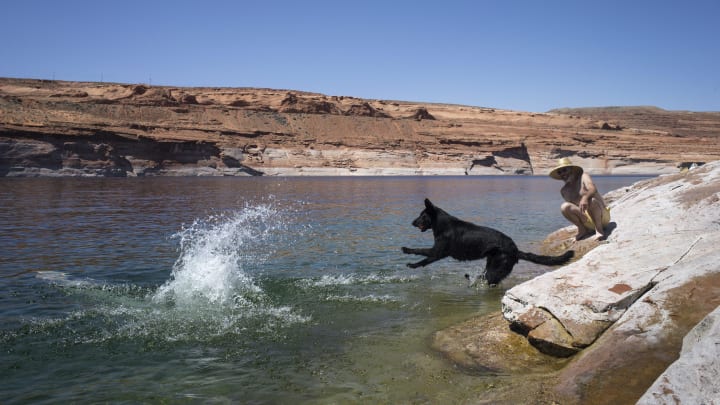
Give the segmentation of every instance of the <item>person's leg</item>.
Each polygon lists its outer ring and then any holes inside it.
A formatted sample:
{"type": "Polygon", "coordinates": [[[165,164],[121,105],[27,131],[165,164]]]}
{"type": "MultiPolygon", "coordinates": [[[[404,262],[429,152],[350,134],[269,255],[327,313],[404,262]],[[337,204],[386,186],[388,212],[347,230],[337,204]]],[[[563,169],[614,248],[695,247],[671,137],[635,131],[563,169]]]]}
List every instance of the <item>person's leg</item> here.
{"type": "Polygon", "coordinates": [[[592,225],[595,231],[594,239],[598,240],[602,240],[606,237],[604,227],[609,221],[609,216],[606,209],[602,206],[598,200],[592,198],[589,203],[587,213],[592,221],[592,225]]]}
{"type": "Polygon", "coordinates": [[[602,220],[604,230],[610,223],[611,219],[610,209],[608,207],[605,207],[604,211],[603,209],[603,215],[602,220]]]}
{"type": "Polygon", "coordinates": [[[566,202],[561,205],[561,211],[564,217],[567,219],[577,227],[577,233],[574,240],[580,240],[592,232],[592,228],[586,227],[586,216],[582,213],[577,205],[567,202],[566,202]]]}

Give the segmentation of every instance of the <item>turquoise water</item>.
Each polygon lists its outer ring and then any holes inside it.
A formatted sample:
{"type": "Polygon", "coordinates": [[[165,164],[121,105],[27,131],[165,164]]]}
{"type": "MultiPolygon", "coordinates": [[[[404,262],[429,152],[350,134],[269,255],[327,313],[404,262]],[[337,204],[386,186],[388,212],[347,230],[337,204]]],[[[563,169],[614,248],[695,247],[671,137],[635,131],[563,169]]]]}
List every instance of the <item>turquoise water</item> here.
{"type": "MultiPolygon", "coordinates": [[[[566,225],[558,211],[560,182],[538,177],[326,177],[296,178],[0,179],[0,403],[132,402],[167,403],[364,403],[458,402],[480,397],[485,388],[502,382],[502,376],[457,369],[429,347],[433,332],[476,315],[498,310],[503,291],[549,269],[522,261],[498,288],[468,288],[463,274],[478,274],[485,262],[462,263],[448,259],[414,271],[404,265],[419,258],[400,253],[400,246],[423,247],[432,245],[432,234],[419,232],[409,224],[422,209],[425,196],[455,216],[504,231],[524,250],[537,251],[539,243],[548,233],[566,225]]],[[[597,177],[596,183],[603,193],[635,182],[637,177],[597,177]]]]}

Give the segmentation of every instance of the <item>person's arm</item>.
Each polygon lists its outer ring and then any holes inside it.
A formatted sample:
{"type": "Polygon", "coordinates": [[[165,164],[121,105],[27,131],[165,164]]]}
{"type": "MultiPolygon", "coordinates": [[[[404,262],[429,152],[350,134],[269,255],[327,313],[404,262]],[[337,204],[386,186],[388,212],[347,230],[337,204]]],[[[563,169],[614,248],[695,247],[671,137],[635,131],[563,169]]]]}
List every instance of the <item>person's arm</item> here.
{"type": "Polygon", "coordinates": [[[583,172],[582,179],[583,187],[581,187],[581,197],[579,206],[580,210],[584,213],[587,209],[589,204],[590,198],[597,193],[597,189],[589,174],[583,172]]]}

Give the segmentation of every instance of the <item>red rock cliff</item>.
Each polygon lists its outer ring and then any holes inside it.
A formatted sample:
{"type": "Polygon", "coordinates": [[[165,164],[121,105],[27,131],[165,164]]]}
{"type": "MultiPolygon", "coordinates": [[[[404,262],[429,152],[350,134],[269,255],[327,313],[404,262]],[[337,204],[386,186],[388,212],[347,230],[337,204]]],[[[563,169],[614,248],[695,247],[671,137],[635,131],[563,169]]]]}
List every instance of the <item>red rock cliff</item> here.
{"type": "Polygon", "coordinates": [[[0,175],[101,175],[105,176],[190,175],[503,174],[546,174],[558,158],[568,156],[595,174],[657,174],[677,171],[680,167],[720,159],[720,112],[672,112],[650,107],[556,110],[541,114],[456,105],[384,100],[370,100],[286,90],[239,88],[188,88],[122,84],[67,82],[23,79],[0,79],[0,175]]]}

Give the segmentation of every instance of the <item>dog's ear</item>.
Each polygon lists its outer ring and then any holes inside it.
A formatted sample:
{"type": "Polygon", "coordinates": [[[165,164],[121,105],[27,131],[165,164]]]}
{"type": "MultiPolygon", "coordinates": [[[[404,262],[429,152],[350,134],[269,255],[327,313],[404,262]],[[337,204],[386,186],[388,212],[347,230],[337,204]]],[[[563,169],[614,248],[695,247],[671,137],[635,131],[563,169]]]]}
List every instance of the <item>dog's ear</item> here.
{"type": "Polygon", "coordinates": [[[431,212],[433,212],[435,211],[435,207],[431,201],[427,198],[425,200],[425,205],[427,210],[431,212]]]}

